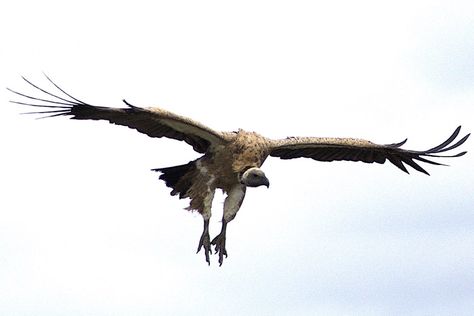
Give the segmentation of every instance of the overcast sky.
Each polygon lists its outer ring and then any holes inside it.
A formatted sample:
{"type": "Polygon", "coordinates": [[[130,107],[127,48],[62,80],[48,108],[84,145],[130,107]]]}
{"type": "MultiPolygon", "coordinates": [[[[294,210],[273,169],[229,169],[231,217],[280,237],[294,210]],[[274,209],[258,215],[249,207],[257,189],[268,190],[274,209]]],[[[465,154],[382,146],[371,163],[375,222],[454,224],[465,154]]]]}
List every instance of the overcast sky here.
{"type": "MultiPolygon", "coordinates": [[[[394,143],[409,138],[405,148],[423,150],[441,143],[461,123],[465,134],[474,129],[474,1],[333,1],[329,4],[313,1],[77,1],[22,1],[4,3],[0,12],[1,47],[0,52],[0,315],[351,315],[471,315],[474,305],[474,150],[472,138],[462,148],[471,152],[462,158],[443,160],[449,167],[427,165],[429,177],[414,171],[408,176],[391,165],[369,165],[361,163],[325,163],[302,159],[285,161],[269,158],[263,167],[272,184],[270,188],[249,189],[243,207],[228,228],[227,245],[229,256],[220,268],[214,255],[209,268],[202,253],[195,254],[202,228],[202,216],[182,210],[189,202],[169,196],[169,190],[150,169],[182,164],[198,157],[186,143],[153,138],[103,122],[71,121],[65,118],[38,120],[20,113],[28,109],[7,102],[15,97],[3,87],[32,92],[20,76],[24,75],[49,90],[43,71],[74,96],[96,105],[120,106],[123,98],[138,106],[158,106],[194,118],[218,130],[250,129],[269,137],[304,136],[362,137],[379,143],[394,143]]],[[[211,225],[211,238],[219,232],[223,196],[216,194],[211,225]]]]}

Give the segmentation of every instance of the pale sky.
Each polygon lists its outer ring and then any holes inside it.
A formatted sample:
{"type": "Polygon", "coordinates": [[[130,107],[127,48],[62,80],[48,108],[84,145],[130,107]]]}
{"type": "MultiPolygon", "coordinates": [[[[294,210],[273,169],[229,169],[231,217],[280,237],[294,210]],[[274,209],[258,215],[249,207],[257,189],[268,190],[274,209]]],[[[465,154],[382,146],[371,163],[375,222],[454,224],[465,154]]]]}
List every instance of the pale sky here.
{"type": "MultiPolygon", "coordinates": [[[[474,305],[474,150],[472,138],[461,148],[470,152],[462,158],[439,160],[451,166],[425,166],[431,177],[413,171],[408,176],[393,166],[343,162],[325,163],[302,159],[287,161],[269,158],[263,166],[272,187],[249,189],[242,208],[228,227],[227,246],[229,256],[220,268],[214,255],[209,268],[202,253],[195,254],[202,228],[201,215],[182,210],[189,202],[169,196],[169,190],[150,169],[182,164],[199,156],[186,144],[170,140],[153,139],[129,129],[101,122],[73,121],[63,118],[40,120],[21,114],[29,109],[7,102],[15,97],[5,87],[31,92],[20,76],[24,75],[44,87],[50,87],[41,72],[45,72],[72,95],[98,106],[120,106],[123,98],[138,106],[157,106],[196,119],[218,130],[250,129],[269,137],[304,136],[358,137],[385,144],[409,138],[405,148],[423,150],[443,142],[459,124],[463,134],[474,131],[474,1],[331,1],[190,1],[80,2],[24,0],[5,3],[0,11],[0,28],[2,35],[0,89],[0,175],[0,315],[309,315],[471,315],[474,305]]],[[[214,203],[210,237],[219,233],[223,197],[219,192],[214,203]]]]}

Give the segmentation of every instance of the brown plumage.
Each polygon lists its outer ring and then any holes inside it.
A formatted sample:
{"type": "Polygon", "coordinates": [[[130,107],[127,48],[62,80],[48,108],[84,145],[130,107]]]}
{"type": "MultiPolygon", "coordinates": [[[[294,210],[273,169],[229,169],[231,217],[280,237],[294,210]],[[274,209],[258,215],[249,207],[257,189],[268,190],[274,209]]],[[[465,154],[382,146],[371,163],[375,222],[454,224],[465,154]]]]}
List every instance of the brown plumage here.
{"type": "Polygon", "coordinates": [[[40,108],[43,110],[27,113],[32,114],[42,114],[47,117],[64,116],[79,120],[105,120],[114,124],[126,126],[152,137],[164,137],[184,141],[203,156],[186,164],[165,168],[151,169],[161,173],[160,178],[172,189],[171,194],[190,199],[188,210],[197,210],[204,218],[204,228],[198,246],[198,253],[203,247],[206,260],[210,264],[211,245],[215,245],[215,251],[219,256],[218,260],[221,265],[226,254],[225,241],[227,224],[234,218],[243,201],[247,187],[269,186],[269,182],[264,173],[260,168],[267,157],[278,157],[282,159],[309,158],[320,161],[361,161],[367,163],[383,163],[387,160],[403,171],[408,173],[407,165],[422,173],[429,173],[418,164],[421,162],[436,165],[441,165],[430,158],[458,157],[464,155],[466,151],[451,155],[442,154],[462,145],[468,138],[470,133],[455,141],[460,132],[460,125],[448,139],[439,145],[424,151],[407,150],[400,147],[407,141],[392,144],[380,145],[362,139],[344,138],[291,137],[280,140],[271,140],[256,133],[239,130],[235,132],[218,132],[200,123],[159,108],[143,108],[134,106],[125,101],[126,108],[114,108],[94,106],[72,97],[47,77],[49,81],[58,91],[54,94],[22,78],[30,85],[42,93],[44,97],[35,97],[9,89],[13,93],[24,98],[26,101],[10,101],[19,104],[40,108]],[[211,241],[209,235],[209,221],[215,189],[222,189],[228,195],[225,199],[221,233],[211,241]]]}

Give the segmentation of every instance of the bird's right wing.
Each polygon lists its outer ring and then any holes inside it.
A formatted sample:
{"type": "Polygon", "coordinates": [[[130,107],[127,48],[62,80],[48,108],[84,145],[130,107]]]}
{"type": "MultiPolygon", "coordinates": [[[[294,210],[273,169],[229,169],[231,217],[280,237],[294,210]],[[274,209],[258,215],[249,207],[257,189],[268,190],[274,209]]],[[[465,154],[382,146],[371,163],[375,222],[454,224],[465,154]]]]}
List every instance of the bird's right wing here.
{"type": "Polygon", "coordinates": [[[270,156],[283,159],[304,158],[310,158],[320,161],[360,161],[368,163],[383,163],[387,160],[403,171],[409,173],[404,164],[408,165],[418,171],[429,175],[427,171],[420,166],[416,161],[437,165],[441,165],[440,163],[430,160],[431,158],[458,157],[464,155],[466,151],[451,155],[445,155],[441,154],[458,147],[464,143],[468,138],[470,134],[468,134],[453,144],[460,132],[461,126],[459,126],[449,138],[439,145],[427,150],[421,151],[403,149],[401,146],[405,144],[406,139],[399,143],[380,145],[363,139],[345,138],[296,137],[273,141],[270,151],[270,156]]]}
{"type": "Polygon", "coordinates": [[[8,88],[6,88],[17,95],[27,99],[24,101],[10,101],[18,104],[41,108],[45,110],[27,113],[32,114],[45,114],[45,117],[65,116],[69,116],[73,119],[80,120],[106,120],[114,124],[125,126],[134,129],[151,137],[165,137],[177,140],[181,140],[192,146],[194,150],[200,153],[205,153],[209,148],[213,146],[227,143],[228,139],[224,133],[217,132],[206,126],[190,119],[173,113],[160,108],[143,108],[134,106],[123,100],[127,107],[125,108],[114,108],[90,105],[70,95],[57,85],[48,77],[46,77],[58,92],[54,94],[34,84],[30,81],[23,77],[26,82],[37,90],[44,94],[43,98],[27,95],[8,88]]]}

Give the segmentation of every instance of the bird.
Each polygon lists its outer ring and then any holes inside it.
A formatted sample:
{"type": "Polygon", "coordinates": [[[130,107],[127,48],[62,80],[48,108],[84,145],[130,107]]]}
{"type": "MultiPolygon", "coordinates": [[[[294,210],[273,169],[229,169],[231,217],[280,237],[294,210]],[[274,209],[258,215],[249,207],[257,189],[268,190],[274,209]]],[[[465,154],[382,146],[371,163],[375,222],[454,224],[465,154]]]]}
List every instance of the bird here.
{"type": "Polygon", "coordinates": [[[11,100],[10,102],[40,109],[25,113],[52,117],[65,116],[75,120],[103,120],[114,124],[128,127],[153,138],[168,138],[185,142],[203,156],[184,164],[169,167],[150,169],[160,173],[159,177],[171,190],[170,194],[181,199],[189,198],[189,205],[186,209],[190,211],[197,211],[203,217],[203,230],[198,243],[197,253],[203,250],[206,262],[210,266],[210,255],[217,255],[220,267],[228,255],[226,247],[226,236],[227,226],[236,216],[243,203],[247,189],[263,186],[269,188],[270,182],[263,170],[262,165],[268,157],[276,157],[281,159],[308,158],[318,161],[354,161],[383,164],[388,161],[405,173],[409,173],[407,166],[426,175],[430,175],[419,163],[425,163],[433,165],[444,165],[431,159],[463,156],[467,151],[447,155],[446,153],[461,146],[471,134],[458,138],[462,126],[457,127],[450,137],[440,144],[427,150],[417,151],[402,148],[407,139],[400,142],[382,145],[362,139],[352,138],[308,137],[289,137],[282,139],[271,139],[254,132],[241,129],[234,131],[217,131],[201,123],[158,107],[142,107],[134,106],[124,99],[125,107],[108,107],[92,105],[70,95],[45,74],[53,93],[43,88],[24,77],[21,78],[42,96],[34,96],[6,88],[23,101],[11,100]],[[209,227],[213,197],[217,189],[222,190],[226,196],[224,201],[221,231],[214,239],[210,240],[209,227]]]}

